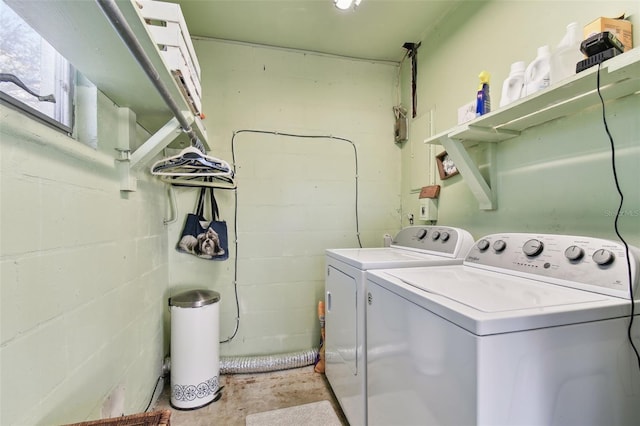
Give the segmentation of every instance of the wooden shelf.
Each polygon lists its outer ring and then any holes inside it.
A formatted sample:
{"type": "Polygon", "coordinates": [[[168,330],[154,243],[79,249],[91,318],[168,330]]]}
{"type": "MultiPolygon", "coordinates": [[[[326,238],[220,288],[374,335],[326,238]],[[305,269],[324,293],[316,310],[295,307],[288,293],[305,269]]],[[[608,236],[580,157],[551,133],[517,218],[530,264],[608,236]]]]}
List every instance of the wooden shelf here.
{"type": "MultiPolygon", "coordinates": [[[[528,129],[565,116],[571,115],[600,103],[600,99],[597,92],[597,67],[593,67],[555,85],[480,117],[424,140],[425,144],[440,144],[445,148],[455,163],[463,177],[480,203],[480,209],[496,209],[495,195],[466,151],[465,144],[472,143],[496,143],[515,138],[528,129]]],[[[600,70],[600,91],[605,103],[640,91],[640,48],[635,48],[603,63],[600,70]]]]}
{"type": "MultiPolygon", "coordinates": [[[[54,0],[6,0],[11,7],[84,75],[118,106],[130,108],[136,115],[136,121],[152,134],[161,129],[173,116],[154,86],[103,13],[96,1],[54,0]]],[[[118,6],[158,72],[158,78],[168,87],[170,94],[189,118],[194,120],[193,128],[203,144],[207,147],[207,137],[205,129],[199,118],[193,116],[187,103],[178,85],[166,66],[152,39],[149,31],[136,10],[135,0],[117,0],[118,6]]],[[[189,145],[188,137],[182,134],[171,142],[171,146],[179,147],[189,145]]]]}

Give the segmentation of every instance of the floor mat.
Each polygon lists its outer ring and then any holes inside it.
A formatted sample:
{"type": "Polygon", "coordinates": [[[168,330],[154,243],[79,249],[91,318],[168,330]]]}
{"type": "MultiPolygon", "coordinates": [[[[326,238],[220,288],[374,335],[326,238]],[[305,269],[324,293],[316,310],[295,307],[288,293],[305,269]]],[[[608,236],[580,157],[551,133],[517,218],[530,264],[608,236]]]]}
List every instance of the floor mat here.
{"type": "Polygon", "coordinates": [[[287,426],[291,425],[320,426],[341,426],[341,423],[329,401],[326,400],[317,402],[275,410],[259,413],[251,414],[246,416],[246,426],[287,426]]]}

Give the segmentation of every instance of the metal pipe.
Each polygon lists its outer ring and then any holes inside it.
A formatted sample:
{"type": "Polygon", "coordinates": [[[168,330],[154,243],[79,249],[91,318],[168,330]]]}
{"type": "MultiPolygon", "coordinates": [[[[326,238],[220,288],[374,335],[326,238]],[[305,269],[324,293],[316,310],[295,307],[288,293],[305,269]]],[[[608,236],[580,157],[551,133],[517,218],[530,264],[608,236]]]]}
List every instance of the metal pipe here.
{"type": "Polygon", "coordinates": [[[114,0],[96,0],[99,6],[138,63],[145,72],[171,111],[178,121],[183,130],[187,133],[193,145],[202,149],[202,145],[190,124],[183,115],[182,112],[164,83],[160,80],[160,76],[120,10],[114,0]]]}

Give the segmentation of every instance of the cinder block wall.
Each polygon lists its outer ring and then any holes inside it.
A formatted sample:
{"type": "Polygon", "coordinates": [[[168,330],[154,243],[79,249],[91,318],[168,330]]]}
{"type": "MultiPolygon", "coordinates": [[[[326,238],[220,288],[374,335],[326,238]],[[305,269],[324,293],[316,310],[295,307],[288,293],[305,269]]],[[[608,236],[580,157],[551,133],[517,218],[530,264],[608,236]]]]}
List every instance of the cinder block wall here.
{"type": "MultiPolygon", "coordinates": [[[[221,355],[253,355],[276,354],[310,349],[319,345],[318,301],[324,299],[324,249],[336,247],[356,247],[355,188],[356,171],[353,147],[347,142],[327,138],[311,139],[244,132],[236,134],[235,145],[238,192],[238,292],[240,308],[240,328],[233,340],[221,346],[221,355]]],[[[306,135],[328,135],[350,139],[358,150],[358,211],[361,239],[364,246],[381,246],[384,233],[396,233],[400,223],[400,149],[393,141],[393,105],[396,100],[397,65],[211,40],[199,40],[194,42],[202,69],[205,119],[212,155],[232,162],[231,143],[234,132],[247,129],[306,135]]],[[[176,188],[179,211],[178,220],[168,227],[171,291],[192,287],[205,287],[221,293],[221,339],[232,336],[235,326],[236,310],[233,286],[235,250],[231,246],[231,260],[224,262],[212,262],[174,251],[186,213],[194,209],[197,190],[176,188]]],[[[216,191],[223,219],[228,222],[230,241],[234,241],[234,194],[227,191],[216,191]]]]}
{"type": "Polygon", "coordinates": [[[0,279],[1,286],[0,309],[1,338],[0,343],[0,424],[5,425],[59,424],[142,411],[150,397],[165,351],[163,328],[164,302],[167,291],[167,246],[163,219],[166,201],[163,186],[141,176],[136,193],[121,193],[116,171],[113,129],[118,121],[112,102],[99,94],[98,141],[101,151],[96,151],[4,105],[0,107],[0,279]],[[52,148],[51,142],[72,145],[96,161],[80,159],[65,151],[52,148]]]}

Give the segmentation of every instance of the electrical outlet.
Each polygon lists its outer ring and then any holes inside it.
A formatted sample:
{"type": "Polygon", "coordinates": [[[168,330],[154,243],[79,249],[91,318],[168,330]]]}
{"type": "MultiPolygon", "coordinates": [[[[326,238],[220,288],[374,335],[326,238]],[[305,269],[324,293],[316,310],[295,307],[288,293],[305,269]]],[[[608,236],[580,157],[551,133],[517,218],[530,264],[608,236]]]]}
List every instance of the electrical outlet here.
{"type": "Polygon", "coordinates": [[[420,212],[419,216],[420,220],[427,221],[436,221],[437,219],[438,208],[437,203],[437,199],[431,198],[423,198],[419,200],[420,202],[420,212]]]}

